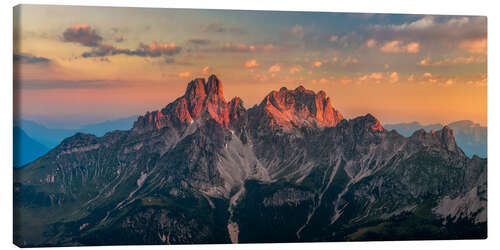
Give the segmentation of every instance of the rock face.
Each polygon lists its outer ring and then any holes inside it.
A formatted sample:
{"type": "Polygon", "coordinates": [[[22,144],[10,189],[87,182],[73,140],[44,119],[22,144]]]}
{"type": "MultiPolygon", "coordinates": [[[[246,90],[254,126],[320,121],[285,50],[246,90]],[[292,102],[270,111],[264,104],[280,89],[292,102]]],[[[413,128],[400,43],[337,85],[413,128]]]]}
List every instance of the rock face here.
{"type": "Polygon", "coordinates": [[[159,130],[165,127],[172,126],[179,129],[184,128],[200,116],[208,116],[226,128],[229,126],[229,118],[228,103],[224,100],[222,83],[215,75],[211,75],[206,83],[204,79],[199,78],[192,81],[188,84],[185,95],[179,98],[160,111],[155,111],[142,116],[136,121],[132,130],[137,133],[141,133],[153,130],[159,130]]]}
{"type": "Polygon", "coordinates": [[[101,137],[80,133],[66,139],[58,146],[34,162],[14,171],[14,242],[21,246],[54,246],[132,244],[158,244],[377,240],[486,238],[487,160],[479,157],[468,158],[456,143],[453,130],[446,126],[434,131],[418,130],[408,137],[386,130],[376,118],[370,114],[348,120],[335,110],[323,90],[317,93],[300,87],[294,90],[283,88],[267,95],[261,103],[247,110],[238,96],[226,103],[221,82],[215,75],[206,80],[197,78],[188,84],[185,94],[159,111],[150,112],[138,118],[131,130],[110,132],[101,137]]]}
{"type": "MultiPolygon", "coordinates": [[[[332,127],[342,120],[343,116],[336,110],[332,106],[330,98],[326,97],[326,93],[323,91],[316,93],[310,90],[306,90],[302,85],[294,90],[289,90],[284,87],[277,91],[273,91],[265,97],[255,112],[256,116],[262,116],[263,123],[273,128],[279,128],[288,130],[295,127],[309,126],[324,127],[332,127]]],[[[257,121],[259,117],[254,117],[257,121]]]]}

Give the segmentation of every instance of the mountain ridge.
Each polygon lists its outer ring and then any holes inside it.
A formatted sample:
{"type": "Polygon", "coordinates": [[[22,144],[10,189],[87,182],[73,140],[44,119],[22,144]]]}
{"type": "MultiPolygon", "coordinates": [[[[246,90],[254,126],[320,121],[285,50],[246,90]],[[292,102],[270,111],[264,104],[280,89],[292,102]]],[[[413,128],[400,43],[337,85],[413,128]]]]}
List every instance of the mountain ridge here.
{"type": "Polygon", "coordinates": [[[428,132],[441,129],[443,126],[447,126],[453,129],[458,144],[470,158],[475,155],[477,155],[484,158],[487,157],[487,127],[481,125],[469,120],[462,120],[460,121],[452,122],[446,125],[438,124],[423,125],[418,122],[387,124],[385,126],[388,130],[394,129],[405,136],[410,136],[411,134],[419,129],[423,129],[428,132]]]}
{"type": "Polygon", "coordinates": [[[110,132],[101,137],[80,133],[66,139],[60,145],[14,174],[15,220],[15,243],[22,246],[52,246],[120,244],[164,244],[321,241],[475,238],[486,238],[486,159],[468,158],[456,143],[453,130],[447,127],[431,132],[420,130],[407,137],[385,129],[372,114],[345,120],[322,91],[318,93],[301,88],[271,92],[261,103],[247,110],[239,97],[225,102],[221,80],[212,75],[207,81],[197,78],[188,84],[185,94],[158,111],[149,112],[137,119],[131,130],[110,132]],[[398,228],[397,234],[390,228],[398,228]]]}

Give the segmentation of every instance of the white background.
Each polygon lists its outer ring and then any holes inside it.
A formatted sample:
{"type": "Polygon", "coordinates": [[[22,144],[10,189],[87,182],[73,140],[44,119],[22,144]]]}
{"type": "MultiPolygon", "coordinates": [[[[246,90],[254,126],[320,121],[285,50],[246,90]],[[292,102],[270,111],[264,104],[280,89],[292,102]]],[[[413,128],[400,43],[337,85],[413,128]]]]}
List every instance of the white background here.
{"type": "MultiPolygon", "coordinates": [[[[492,248],[499,249],[500,244],[499,235],[499,207],[498,198],[499,192],[498,167],[500,151],[496,147],[500,138],[498,130],[500,126],[498,113],[496,108],[500,107],[500,93],[498,85],[499,75],[498,57],[499,43],[499,9],[494,0],[445,1],[433,0],[419,0],[415,1],[391,0],[366,1],[356,0],[333,1],[307,0],[296,1],[290,0],[281,1],[261,0],[242,1],[218,0],[153,1],[149,0],[140,1],[120,0],[94,0],[84,1],[80,0],[12,1],[2,1],[0,17],[1,32],[0,39],[0,68],[1,72],[0,91],[0,198],[0,245],[2,249],[18,248],[12,244],[12,65],[12,7],[18,4],[60,4],[106,6],[153,7],[220,9],[320,11],[337,12],[397,13],[422,14],[488,15],[488,73],[488,100],[489,104],[488,125],[489,145],[488,162],[488,240],[432,241],[380,242],[358,243],[311,243],[289,244],[267,244],[169,246],[173,249],[256,249],[314,249],[407,249],[488,249],[492,248]]],[[[126,247],[101,247],[98,249],[161,249],[166,246],[128,246],[126,247]]],[[[77,249],[96,249],[88,247],[81,247],[77,249]]]]}

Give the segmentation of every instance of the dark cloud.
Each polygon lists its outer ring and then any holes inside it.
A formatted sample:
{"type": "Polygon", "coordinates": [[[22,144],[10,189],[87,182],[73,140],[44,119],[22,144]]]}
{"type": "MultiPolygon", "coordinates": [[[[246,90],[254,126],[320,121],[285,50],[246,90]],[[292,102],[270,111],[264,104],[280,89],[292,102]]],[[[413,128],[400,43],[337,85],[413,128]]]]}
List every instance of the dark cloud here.
{"type": "Polygon", "coordinates": [[[219,33],[226,32],[226,28],[222,27],[222,25],[221,25],[215,21],[213,21],[203,28],[202,31],[207,32],[214,32],[219,33]]]}
{"type": "Polygon", "coordinates": [[[177,59],[170,57],[166,57],[163,62],[166,64],[173,64],[177,65],[190,66],[194,64],[184,59],[177,59]]]}
{"type": "Polygon", "coordinates": [[[178,46],[174,43],[167,44],[167,43],[164,44],[160,43],[154,42],[147,45],[141,43],[137,49],[123,49],[117,48],[110,44],[106,45],[101,45],[95,48],[88,52],[84,52],[81,56],[85,58],[92,57],[99,57],[117,55],[121,54],[133,56],[148,57],[172,56],[181,52],[182,48],[178,46]]]}
{"type": "Polygon", "coordinates": [[[129,30],[122,28],[112,27],[110,30],[110,35],[113,41],[117,43],[121,43],[121,42],[125,41],[125,39],[123,33],[125,33],[129,30]]]}
{"type": "Polygon", "coordinates": [[[14,88],[21,89],[39,90],[48,89],[95,89],[112,88],[128,86],[124,82],[120,81],[110,80],[57,80],[43,80],[34,79],[30,80],[14,80],[14,88]]]}
{"type": "Polygon", "coordinates": [[[300,25],[295,25],[295,26],[291,28],[287,31],[289,35],[293,36],[294,37],[299,39],[303,39],[305,35],[306,31],[304,27],[300,25]]]}
{"type": "Polygon", "coordinates": [[[114,40],[116,43],[120,43],[124,41],[124,37],[122,36],[118,36],[114,38],[114,40]]]}
{"type": "Polygon", "coordinates": [[[63,33],[63,41],[68,42],[72,42],[81,44],[85,46],[92,47],[96,47],[100,45],[103,39],[100,35],[98,35],[96,30],[91,28],[89,25],[74,25],[66,29],[63,33]]]}
{"type": "Polygon", "coordinates": [[[49,63],[50,61],[50,59],[43,57],[39,57],[29,54],[15,54],[14,53],[13,58],[14,63],[34,64],[43,63],[49,63]]]}
{"type": "Polygon", "coordinates": [[[233,27],[227,28],[223,26],[219,23],[215,21],[214,21],[203,27],[202,31],[204,32],[219,33],[223,33],[227,32],[231,33],[242,34],[246,32],[240,28],[233,27]]]}
{"type": "Polygon", "coordinates": [[[191,39],[187,41],[189,42],[188,43],[194,44],[197,45],[207,45],[211,43],[211,41],[207,39],[191,39]]]}

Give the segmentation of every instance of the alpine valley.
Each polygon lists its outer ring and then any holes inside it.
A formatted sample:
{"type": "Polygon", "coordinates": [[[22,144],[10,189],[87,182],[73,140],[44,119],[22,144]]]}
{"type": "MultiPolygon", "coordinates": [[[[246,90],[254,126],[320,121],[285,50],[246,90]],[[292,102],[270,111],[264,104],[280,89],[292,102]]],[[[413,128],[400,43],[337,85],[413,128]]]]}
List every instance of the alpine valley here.
{"type": "Polygon", "coordinates": [[[334,107],[324,91],[314,92],[301,86],[291,91],[284,87],[267,95],[261,103],[246,110],[240,97],[225,101],[222,82],[214,74],[207,79],[195,79],[188,84],[185,94],[159,111],[149,112],[137,119],[130,130],[109,132],[100,137],[90,134],[79,133],[65,139],[57,146],[30,164],[14,170],[14,243],[23,247],[96,245],[296,242],[441,239],[482,239],[487,237],[487,159],[476,156],[468,157],[456,144],[453,130],[447,126],[427,132],[421,128],[406,138],[394,130],[387,131],[376,118],[370,114],[347,120],[334,107]]]}

